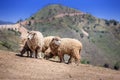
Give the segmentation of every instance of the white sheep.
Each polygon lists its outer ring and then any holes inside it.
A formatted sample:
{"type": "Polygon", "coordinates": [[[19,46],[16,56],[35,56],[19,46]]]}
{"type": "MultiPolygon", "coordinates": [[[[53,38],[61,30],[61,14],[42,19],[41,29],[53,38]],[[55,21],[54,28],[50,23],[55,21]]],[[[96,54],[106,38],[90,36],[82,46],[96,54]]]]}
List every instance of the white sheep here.
{"type": "Polygon", "coordinates": [[[42,58],[41,54],[43,45],[44,45],[44,39],[42,33],[38,31],[32,31],[28,32],[28,34],[27,39],[28,37],[27,42],[28,47],[32,50],[31,51],[35,53],[35,58],[37,58],[38,56],[39,51],[40,53],[39,57],[41,58],[42,58]]]}
{"type": "Polygon", "coordinates": [[[78,64],[80,60],[81,55],[80,57],[80,53],[82,48],[82,43],[79,41],[75,39],[67,38],[56,38],[58,37],[54,38],[53,39],[50,44],[50,48],[52,53],[54,56],[58,56],[60,59],[60,61],[61,63],[64,59],[64,54],[68,54],[70,57],[70,59],[68,61],[69,64],[70,62],[71,64],[73,57],[78,64]]]}

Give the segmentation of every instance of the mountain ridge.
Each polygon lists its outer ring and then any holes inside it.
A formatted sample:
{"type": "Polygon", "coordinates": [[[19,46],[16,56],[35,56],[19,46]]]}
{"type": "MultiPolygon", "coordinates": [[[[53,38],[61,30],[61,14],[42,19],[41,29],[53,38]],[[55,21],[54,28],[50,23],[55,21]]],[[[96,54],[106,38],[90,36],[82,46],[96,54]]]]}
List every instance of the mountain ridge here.
{"type": "Polygon", "coordinates": [[[15,24],[12,22],[8,21],[4,21],[0,20],[0,25],[7,24],[15,24]]]}

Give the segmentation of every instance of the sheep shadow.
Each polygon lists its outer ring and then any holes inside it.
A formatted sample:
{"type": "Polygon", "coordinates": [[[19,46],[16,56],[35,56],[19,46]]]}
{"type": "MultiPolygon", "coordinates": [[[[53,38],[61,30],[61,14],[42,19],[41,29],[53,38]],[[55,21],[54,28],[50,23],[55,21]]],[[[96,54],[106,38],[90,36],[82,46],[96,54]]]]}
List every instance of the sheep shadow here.
{"type": "Polygon", "coordinates": [[[64,61],[64,62],[57,61],[52,59],[49,59],[49,61],[57,63],[63,63],[68,64],[68,63],[64,61]]]}
{"type": "Polygon", "coordinates": [[[19,57],[31,58],[33,58],[26,55],[22,56],[21,54],[14,54],[19,57]]]}
{"type": "Polygon", "coordinates": [[[60,61],[52,60],[54,59],[49,59],[49,61],[53,62],[60,63],[60,61]]]}

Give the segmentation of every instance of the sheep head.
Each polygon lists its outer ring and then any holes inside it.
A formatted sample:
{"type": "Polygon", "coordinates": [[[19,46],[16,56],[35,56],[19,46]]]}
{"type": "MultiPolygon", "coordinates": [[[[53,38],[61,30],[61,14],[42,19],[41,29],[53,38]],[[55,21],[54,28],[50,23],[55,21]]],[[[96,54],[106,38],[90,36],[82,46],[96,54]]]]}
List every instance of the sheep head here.
{"type": "Polygon", "coordinates": [[[32,32],[28,32],[28,34],[27,38],[30,40],[34,38],[36,34],[37,33],[32,32]]]}
{"type": "Polygon", "coordinates": [[[52,58],[54,56],[51,51],[49,47],[45,52],[44,58],[47,59],[52,58]]]}
{"type": "Polygon", "coordinates": [[[60,37],[56,37],[54,38],[53,38],[50,44],[51,49],[56,49],[60,46],[61,42],[61,38],[60,37]]]}

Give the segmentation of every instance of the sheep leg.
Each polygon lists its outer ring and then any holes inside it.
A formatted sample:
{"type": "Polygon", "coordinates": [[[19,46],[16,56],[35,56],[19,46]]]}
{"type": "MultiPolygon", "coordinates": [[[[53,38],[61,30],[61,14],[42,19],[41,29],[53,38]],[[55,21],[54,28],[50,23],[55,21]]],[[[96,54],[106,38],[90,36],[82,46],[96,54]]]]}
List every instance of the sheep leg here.
{"type": "Polygon", "coordinates": [[[30,57],[32,58],[33,53],[30,49],[30,57]]]}
{"type": "Polygon", "coordinates": [[[59,56],[60,60],[60,64],[61,63],[64,61],[62,56],[59,56]]]}
{"type": "Polygon", "coordinates": [[[21,55],[22,57],[24,53],[25,55],[26,49],[24,47],[20,53],[21,53],[21,55]]]}
{"type": "Polygon", "coordinates": [[[71,54],[67,64],[71,63],[72,61],[72,57],[71,54]]]}
{"type": "Polygon", "coordinates": [[[58,51],[59,60],[60,58],[60,63],[64,61],[63,57],[65,56],[61,53],[59,52],[58,51]]]}
{"type": "Polygon", "coordinates": [[[29,57],[29,51],[27,51],[27,57],[29,57]]]}
{"type": "Polygon", "coordinates": [[[36,50],[35,50],[35,57],[36,59],[38,55],[38,51],[36,50]]]}
{"type": "Polygon", "coordinates": [[[79,50],[75,50],[74,53],[75,53],[74,58],[75,56],[75,63],[79,64],[80,62],[80,57],[79,50]]]}
{"type": "Polygon", "coordinates": [[[42,55],[41,57],[42,54],[41,51],[39,54],[37,49],[35,53],[35,58],[38,58],[42,59],[42,55]]]}
{"type": "Polygon", "coordinates": [[[39,56],[40,60],[42,58],[41,54],[42,55],[41,51],[38,56],[39,56]]]}

